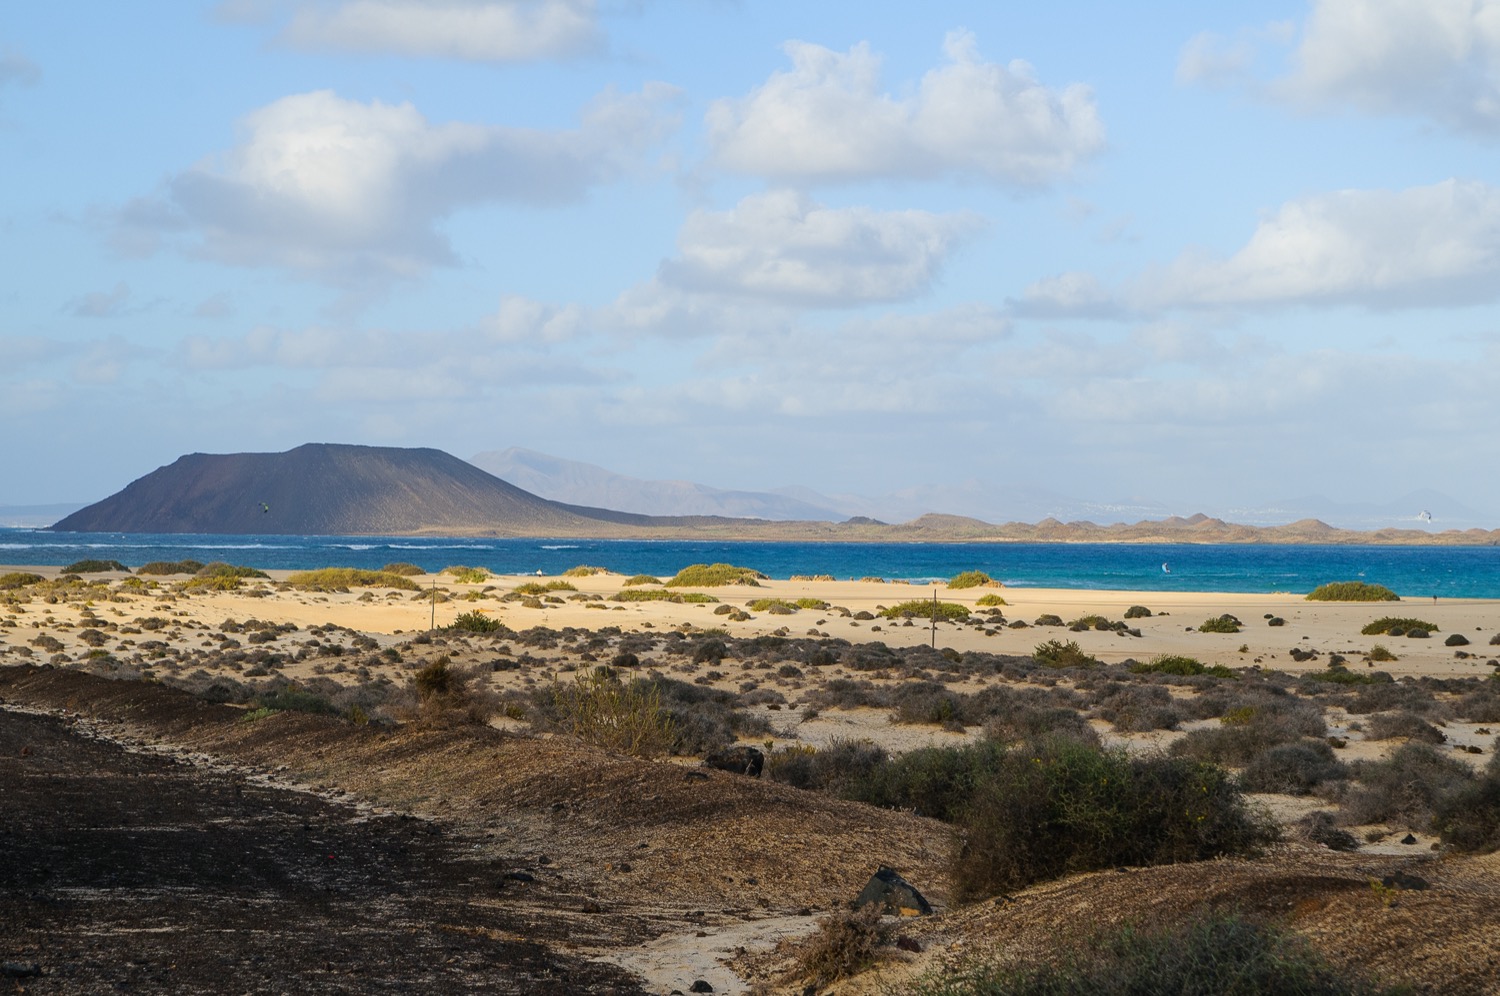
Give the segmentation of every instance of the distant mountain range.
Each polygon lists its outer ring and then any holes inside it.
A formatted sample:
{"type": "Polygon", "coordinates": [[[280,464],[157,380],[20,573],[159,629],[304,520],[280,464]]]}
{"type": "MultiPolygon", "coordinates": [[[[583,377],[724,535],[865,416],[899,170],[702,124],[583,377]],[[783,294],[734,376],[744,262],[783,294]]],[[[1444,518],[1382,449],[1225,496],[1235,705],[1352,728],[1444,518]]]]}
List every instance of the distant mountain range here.
{"type": "MultiPolygon", "coordinates": [[[[907,522],[928,514],[958,515],[995,523],[1057,521],[1126,522],[1163,519],[1186,512],[1146,497],[1111,502],[1078,500],[1043,488],[995,485],[971,479],[956,485],[920,485],[873,497],[850,494],[827,495],[801,486],[766,490],[732,490],[681,480],[647,480],[620,474],[595,465],[514,447],[475,455],[469,462],[541,497],[567,503],[654,515],[698,515],[838,522],[858,515],[886,522],[907,522]]],[[[1315,494],[1262,505],[1193,510],[1247,526],[1276,526],[1313,518],[1346,529],[1368,530],[1402,528],[1434,531],[1488,527],[1497,519],[1433,490],[1418,490],[1384,502],[1340,503],[1315,494]]]]}
{"type": "MultiPolygon", "coordinates": [[[[894,525],[858,515],[840,522],[699,515],[656,516],[551,500],[539,496],[439,450],[308,443],[283,453],[191,454],[141,477],[114,495],[62,518],[53,528],[59,531],[319,535],[454,535],[822,541],[1009,541],[1353,543],[1359,542],[1500,544],[1500,531],[1447,531],[1435,535],[1415,530],[1343,531],[1311,518],[1272,528],[1233,524],[1203,514],[1107,525],[1047,517],[1034,524],[1012,522],[998,526],[975,517],[931,513],[894,525]]],[[[751,493],[706,491],[709,499],[746,503],[742,507],[785,508],[751,493]]]]}

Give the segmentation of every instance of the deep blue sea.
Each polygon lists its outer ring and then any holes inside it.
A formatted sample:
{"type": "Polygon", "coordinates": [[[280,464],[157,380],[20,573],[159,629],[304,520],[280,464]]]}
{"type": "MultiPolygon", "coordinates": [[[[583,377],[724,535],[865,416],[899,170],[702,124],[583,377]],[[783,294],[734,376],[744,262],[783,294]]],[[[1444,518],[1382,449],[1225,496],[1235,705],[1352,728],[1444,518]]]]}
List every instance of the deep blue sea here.
{"type": "Polygon", "coordinates": [[[133,567],[154,560],[221,560],[266,569],[310,569],[329,566],[376,568],[393,561],[411,562],[431,572],[456,564],[483,567],[500,574],[558,573],[584,563],[623,573],[669,575],[692,563],[727,562],[756,569],[776,579],[799,574],[829,574],[841,579],[871,576],[919,581],[950,577],[964,570],[981,570],[1011,586],[1172,591],[1305,592],[1327,581],[1359,580],[1382,584],[1407,597],[1500,597],[1500,547],[1402,546],[1060,544],[1012,543],[838,543],[585,540],[69,533],[0,528],[0,564],[62,566],[83,558],[112,559],[133,567]]]}

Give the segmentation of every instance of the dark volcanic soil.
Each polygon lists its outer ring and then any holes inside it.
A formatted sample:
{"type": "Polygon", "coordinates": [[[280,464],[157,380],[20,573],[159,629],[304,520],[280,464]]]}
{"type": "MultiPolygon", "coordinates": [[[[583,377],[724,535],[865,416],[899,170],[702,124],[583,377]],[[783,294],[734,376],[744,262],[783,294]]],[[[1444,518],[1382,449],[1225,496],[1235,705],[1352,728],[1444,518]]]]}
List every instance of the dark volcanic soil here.
{"type": "Polygon", "coordinates": [[[549,915],[545,875],[519,871],[520,864],[470,858],[473,843],[452,827],[411,817],[373,817],[313,795],[256,785],[243,778],[121,748],[90,736],[85,726],[60,719],[0,710],[0,985],[38,993],[159,992],[332,992],[643,993],[622,969],[559,952],[568,935],[568,910],[561,896],[549,915]]]}

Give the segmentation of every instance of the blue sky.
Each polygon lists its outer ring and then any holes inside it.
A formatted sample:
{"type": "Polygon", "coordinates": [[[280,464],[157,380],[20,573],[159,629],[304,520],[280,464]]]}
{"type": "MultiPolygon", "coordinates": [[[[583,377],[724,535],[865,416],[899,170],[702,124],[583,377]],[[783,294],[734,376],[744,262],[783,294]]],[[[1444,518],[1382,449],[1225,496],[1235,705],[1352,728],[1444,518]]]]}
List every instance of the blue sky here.
{"type": "Polygon", "coordinates": [[[1139,496],[1187,513],[1320,493],[1338,501],[1380,501],[1429,486],[1488,514],[1498,511],[1496,332],[1500,324],[1500,1],[1319,0],[1309,3],[819,4],[716,0],[230,0],[213,3],[0,6],[0,177],[0,505],[95,500],[184,453],[285,449],[310,440],[437,447],[463,457],[516,444],[643,477],[878,494],[916,486],[1038,487],[1099,502],[1139,496]]]}

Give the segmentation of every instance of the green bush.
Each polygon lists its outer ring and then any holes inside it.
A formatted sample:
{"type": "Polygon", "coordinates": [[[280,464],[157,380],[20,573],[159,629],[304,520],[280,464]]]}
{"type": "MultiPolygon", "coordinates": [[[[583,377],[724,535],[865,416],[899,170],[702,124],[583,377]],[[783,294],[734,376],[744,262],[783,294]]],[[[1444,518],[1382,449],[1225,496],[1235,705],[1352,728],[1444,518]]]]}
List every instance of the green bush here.
{"type": "Polygon", "coordinates": [[[1252,758],[1240,775],[1240,787],[1249,792],[1276,793],[1308,795],[1324,782],[1341,780],[1348,777],[1348,769],[1334,756],[1332,747],[1325,741],[1305,740],[1273,746],[1252,758]]]}
{"type": "Polygon", "coordinates": [[[1129,669],[1135,673],[1159,673],[1180,676],[1210,675],[1216,677],[1233,679],[1239,677],[1234,670],[1221,665],[1206,666],[1196,659],[1188,656],[1163,654],[1152,658],[1149,662],[1132,664],[1129,669]]]}
{"type": "Polygon", "coordinates": [[[294,711],[313,714],[337,715],[340,711],[329,699],[289,683],[272,692],[255,697],[252,701],[253,708],[257,710],[265,710],[267,714],[280,711],[294,711]]]}
{"type": "Polygon", "coordinates": [[[797,611],[799,607],[793,602],[778,598],[762,598],[750,602],[747,606],[751,611],[760,612],[776,612],[776,614],[789,614],[797,611]]]}
{"type": "Polygon", "coordinates": [[[625,587],[643,585],[661,585],[662,581],[658,578],[654,576],[645,574],[638,574],[627,579],[621,584],[625,587]]]}
{"type": "Polygon", "coordinates": [[[455,583],[468,584],[481,584],[489,580],[491,576],[490,572],[483,568],[470,567],[461,565],[453,565],[444,568],[440,573],[453,576],[455,583]]]}
{"type": "Polygon", "coordinates": [[[242,584],[242,577],[231,574],[220,575],[200,575],[181,583],[181,588],[186,591],[233,591],[239,589],[242,584]]]}
{"type": "Polygon", "coordinates": [[[114,571],[129,573],[129,568],[115,560],[83,559],[63,568],[62,573],[67,574],[101,573],[114,571]]]}
{"type": "Polygon", "coordinates": [[[976,601],[976,605],[983,607],[992,607],[1007,606],[1008,604],[1004,598],[997,594],[993,593],[988,593],[983,595],[976,601]]]}
{"type": "Polygon", "coordinates": [[[1388,662],[1398,660],[1398,657],[1382,644],[1374,644],[1366,656],[1369,660],[1379,662],[1388,662]]]}
{"type": "Polygon", "coordinates": [[[610,596],[610,600],[620,602],[636,602],[663,601],[675,603],[716,603],[720,601],[715,597],[704,593],[690,592],[673,592],[660,589],[631,589],[622,591],[610,596]]]}
{"type": "Polygon", "coordinates": [[[204,565],[196,574],[197,578],[253,578],[266,579],[270,576],[263,571],[247,566],[232,565],[221,561],[217,561],[204,565]]]}
{"type": "Polygon", "coordinates": [[[287,583],[293,587],[304,590],[326,592],[341,588],[360,587],[371,587],[415,591],[420,587],[407,577],[398,574],[363,569],[330,567],[321,569],[294,573],[288,576],[287,583]]]}
{"type": "Polygon", "coordinates": [[[1092,667],[1101,664],[1099,660],[1083,652],[1075,641],[1062,642],[1055,640],[1050,640],[1035,647],[1032,658],[1043,666],[1059,668],[1070,667],[1092,667]]]}
{"type": "Polygon", "coordinates": [[[1008,751],[1000,757],[991,776],[975,792],[959,821],[960,840],[951,868],[959,900],[972,900],[1014,891],[1032,883],[1072,873],[1122,865],[1156,865],[1251,853],[1279,838],[1271,818],[1250,811],[1228,773],[1217,765],[1178,758],[1131,757],[1123,750],[1100,749],[1067,737],[1049,736],[1008,751]]]}
{"type": "Polygon", "coordinates": [[[665,582],[666,587],[716,587],[733,585],[752,586],[759,586],[759,581],[768,579],[766,575],[749,568],[739,567],[723,563],[708,564],[699,564],[691,565],[682,569],[672,578],[665,582]]]}
{"type": "Polygon", "coordinates": [[[422,575],[426,573],[421,567],[407,562],[393,562],[385,565],[381,568],[381,572],[407,577],[412,577],[422,575]]]}
{"type": "Polygon", "coordinates": [[[960,573],[947,582],[947,588],[952,589],[962,589],[985,586],[993,586],[997,585],[992,577],[985,572],[974,570],[960,573]]]}
{"type": "Polygon", "coordinates": [[[1180,922],[1146,927],[1129,924],[1078,938],[1074,942],[1025,959],[949,962],[919,978],[912,991],[919,996],[1138,996],[1145,994],[1214,994],[1218,996],[1260,996],[1265,993],[1304,996],[1382,996],[1406,990],[1379,988],[1348,969],[1331,967],[1304,939],[1295,933],[1230,912],[1210,912],[1180,922]]]}
{"type": "Polygon", "coordinates": [[[1387,635],[1393,628],[1408,631],[1415,629],[1420,629],[1429,632],[1439,631],[1437,624],[1414,618],[1390,617],[1382,617],[1364,626],[1361,630],[1361,635],[1387,635]]]}
{"type": "Polygon", "coordinates": [[[820,611],[827,611],[830,607],[829,603],[824,600],[811,597],[800,597],[795,600],[795,606],[800,609],[804,609],[820,611]]]}
{"type": "Polygon", "coordinates": [[[1360,602],[1383,601],[1399,601],[1400,597],[1386,587],[1358,581],[1326,583],[1313,590],[1305,598],[1310,601],[1345,601],[1360,602]]]}
{"type": "Polygon", "coordinates": [[[447,628],[452,630],[476,633],[493,633],[505,628],[500,621],[489,617],[477,610],[460,613],[447,628]]]}
{"type": "Polygon", "coordinates": [[[1064,623],[1060,616],[1053,614],[1042,614],[1034,621],[1033,625],[1038,626],[1063,626],[1064,623]]]}
{"type": "Polygon", "coordinates": [[[1207,619],[1199,627],[1199,632],[1212,633],[1230,634],[1240,632],[1241,623],[1235,616],[1225,614],[1220,616],[1207,619]]]}
{"type": "Polygon", "coordinates": [[[10,590],[42,582],[45,578],[38,574],[26,572],[10,572],[0,576],[0,590],[10,590]]]}
{"type": "Polygon", "coordinates": [[[136,569],[136,574],[154,575],[195,574],[204,568],[204,564],[198,561],[190,559],[185,559],[177,562],[157,561],[149,562],[136,569]]]}
{"type": "Polygon", "coordinates": [[[933,619],[935,615],[938,620],[954,621],[967,619],[971,613],[967,607],[957,603],[937,602],[930,600],[919,599],[903,602],[882,610],[879,614],[885,618],[896,619],[908,617],[913,618],[933,619]]]}

